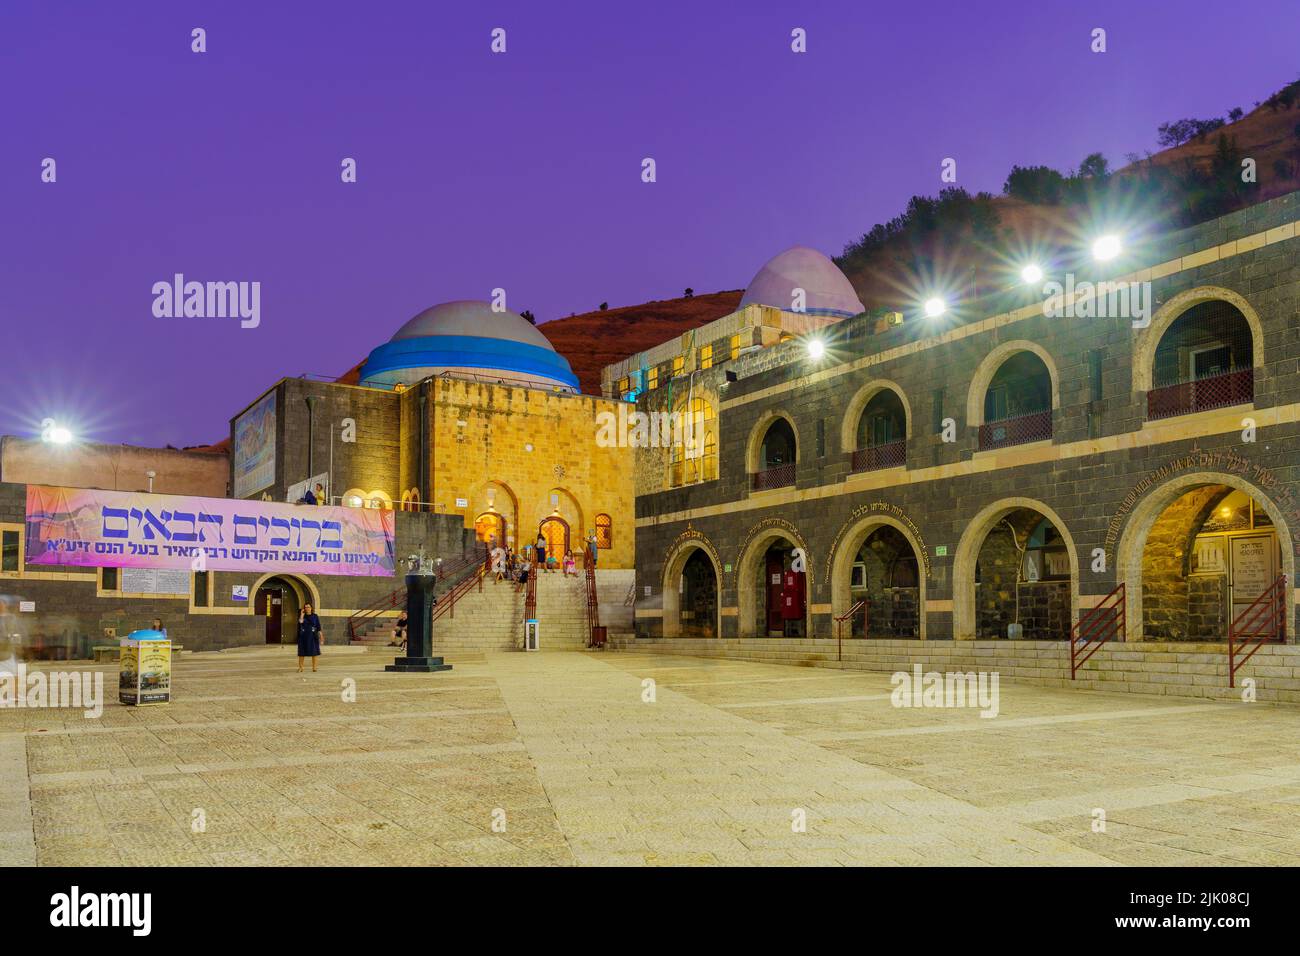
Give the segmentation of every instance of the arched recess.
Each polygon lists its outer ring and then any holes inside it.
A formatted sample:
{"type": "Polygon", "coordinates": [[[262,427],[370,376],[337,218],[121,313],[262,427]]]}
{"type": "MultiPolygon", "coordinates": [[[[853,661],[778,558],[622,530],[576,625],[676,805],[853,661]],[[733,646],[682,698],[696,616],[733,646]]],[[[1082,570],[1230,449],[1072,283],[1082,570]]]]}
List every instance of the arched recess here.
{"type": "MultiPolygon", "coordinates": [[[[310,602],[318,613],[321,608],[319,590],[310,577],[279,573],[267,573],[258,578],[250,588],[249,595],[255,594],[268,581],[272,579],[280,579],[289,584],[295,591],[301,601],[310,602]]],[[[245,609],[251,614],[253,610],[251,604],[245,609]]]]}
{"type": "Polygon", "coordinates": [[[832,617],[836,618],[844,615],[852,605],[851,588],[851,577],[854,562],[865,541],[873,532],[882,527],[890,527],[900,532],[910,545],[918,565],[919,638],[924,641],[927,635],[926,614],[927,583],[920,544],[906,525],[894,518],[884,515],[865,515],[840,534],[835,552],[831,558],[831,595],[832,617]]]}
{"type": "Polygon", "coordinates": [[[841,426],[840,448],[843,453],[848,454],[857,450],[857,436],[860,419],[868,403],[881,391],[888,390],[896,394],[903,408],[905,419],[905,438],[911,439],[913,430],[912,411],[906,395],[898,385],[891,381],[883,379],[876,379],[865,384],[855,393],[848,405],[841,426]]]}
{"type": "Polygon", "coordinates": [[[679,637],[682,632],[681,586],[683,573],[688,561],[698,552],[703,554],[714,569],[716,592],[714,602],[715,611],[713,625],[715,637],[721,637],[721,592],[722,570],[712,549],[694,541],[684,541],[672,552],[665,563],[661,594],[663,598],[662,632],[664,638],[679,637]]]}
{"type": "Polygon", "coordinates": [[[1058,514],[1044,503],[1030,498],[1009,497],[990,504],[977,513],[967,525],[961,536],[955,553],[953,567],[953,634],[955,639],[974,639],[976,635],[976,564],[987,536],[1003,518],[1022,509],[1033,511],[1050,521],[1065,543],[1068,557],[1070,580],[1070,625],[1077,623],[1079,611],[1079,567],[1077,549],[1070,532],[1058,514]]]}
{"type": "Polygon", "coordinates": [[[1266,511],[1276,532],[1281,555],[1282,569],[1289,583],[1287,598],[1287,628],[1288,642],[1294,642],[1295,613],[1292,592],[1296,581],[1295,550],[1287,518],[1263,489],[1237,475],[1208,471],[1191,473],[1173,478],[1149,492],[1132,509],[1119,540],[1115,555],[1117,581],[1125,583],[1125,640],[1140,641],[1143,636],[1143,556],[1148,536],[1154,523],[1167,508],[1187,492],[1206,485],[1222,485],[1249,495],[1266,511]]]}
{"type": "Polygon", "coordinates": [[[767,432],[776,420],[783,419],[787,422],[794,436],[795,450],[795,463],[801,460],[802,442],[792,415],[782,409],[769,409],[760,418],[751,431],[746,450],[746,466],[748,473],[752,474],[764,470],[764,464],[761,460],[761,452],[767,432]]]}
{"type": "Polygon", "coordinates": [[[1059,373],[1049,352],[1037,343],[1026,340],[1015,340],[995,347],[981,362],[974,374],[969,388],[966,412],[967,426],[976,427],[984,423],[985,398],[988,388],[999,368],[1009,359],[1022,352],[1029,352],[1041,359],[1047,369],[1051,382],[1051,407],[1054,411],[1060,407],[1059,373]]]}
{"type": "Polygon", "coordinates": [[[800,534],[783,527],[766,528],[748,543],[737,562],[735,579],[738,602],[738,637],[760,637],[766,635],[766,627],[759,628],[759,608],[765,605],[759,599],[766,596],[766,591],[757,587],[758,574],[767,551],[773,544],[784,541],[791,547],[803,549],[806,563],[805,582],[805,635],[812,636],[812,586],[814,579],[814,569],[807,545],[800,534]]]}
{"type": "Polygon", "coordinates": [[[465,516],[469,527],[473,528],[479,515],[496,512],[504,519],[506,539],[499,542],[503,546],[509,545],[517,547],[531,543],[531,539],[519,541],[520,530],[518,500],[512,489],[504,482],[493,479],[481,483],[471,497],[465,516]]]}
{"type": "Polygon", "coordinates": [[[529,535],[516,543],[520,546],[534,543],[541,524],[549,518],[561,518],[571,530],[571,547],[581,547],[581,542],[585,541],[589,531],[595,530],[585,526],[582,508],[574,495],[566,489],[559,487],[552,487],[547,493],[544,499],[537,504],[535,515],[535,524],[526,532],[521,530],[521,534],[529,535]]]}
{"type": "Polygon", "coordinates": [[[1244,297],[1229,289],[1215,286],[1201,286],[1178,294],[1160,307],[1147,327],[1135,330],[1132,354],[1132,380],[1134,393],[1143,393],[1152,390],[1153,373],[1156,351],[1164,334],[1173,322],[1190,309],[1205,302],[1223,301],[1237,309],[1245,319],[1250,329],[1253,347],[1253,364],[1256,369],[1263,366],[1264,337],[1262,324],[1257,312],[1244,297]]]}

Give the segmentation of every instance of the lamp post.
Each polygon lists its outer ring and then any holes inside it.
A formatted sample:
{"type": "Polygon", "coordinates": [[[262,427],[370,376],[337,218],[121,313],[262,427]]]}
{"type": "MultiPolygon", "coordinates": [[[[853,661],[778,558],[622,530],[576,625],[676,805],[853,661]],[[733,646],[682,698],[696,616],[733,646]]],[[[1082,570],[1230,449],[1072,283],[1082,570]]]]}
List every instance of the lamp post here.
{"type": "Polygon", "coordinates": [[[407,656],[396,658],[392,664],[385,667],[388,672],[417,672],[430,673],[451,670],[453,665],[444,664],[444,658],[431,656],[432,644],[432,612],[436,602],[434,591],[439,577],[437,568],[421,555],[408,558],[409,571],[405,578],[407,589],[407,656]]]}

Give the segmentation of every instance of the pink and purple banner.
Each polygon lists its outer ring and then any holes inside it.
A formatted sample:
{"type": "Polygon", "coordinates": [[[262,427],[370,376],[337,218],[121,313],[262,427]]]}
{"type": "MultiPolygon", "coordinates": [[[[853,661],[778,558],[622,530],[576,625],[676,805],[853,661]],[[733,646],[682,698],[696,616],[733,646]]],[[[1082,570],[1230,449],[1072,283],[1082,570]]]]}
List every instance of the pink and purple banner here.
{"type": "Polygon", "coordinates": [[[371,576],[393,576],[395,568],[394,513],[390,510],[297,505],[268,502],[28,485],[26,509],[26,562],[39,565],[154,568],[371,576]]]}

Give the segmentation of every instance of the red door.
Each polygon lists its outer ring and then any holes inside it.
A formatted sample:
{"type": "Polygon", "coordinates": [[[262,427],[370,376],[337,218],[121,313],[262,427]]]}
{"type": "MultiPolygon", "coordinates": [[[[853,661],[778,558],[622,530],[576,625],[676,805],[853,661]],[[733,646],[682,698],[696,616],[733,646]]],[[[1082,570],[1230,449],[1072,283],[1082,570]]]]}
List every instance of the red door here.
{"type": "Polygon", "coordinates": [[[783,602],[784,591],[783,584],[784,562],[783,556],[778,552],[772,552],[767,555],[766,564],[766,623],[767,633],[784,634],[784,621],[783,602]]]}
{"type": "Polygon", "coordinates": [[[282,622],[283,596],[280,588],[260,588],[255,597],[255,613],[265,617],[265,643],[270,644],[279,644],[282,640],[282,622]]]}

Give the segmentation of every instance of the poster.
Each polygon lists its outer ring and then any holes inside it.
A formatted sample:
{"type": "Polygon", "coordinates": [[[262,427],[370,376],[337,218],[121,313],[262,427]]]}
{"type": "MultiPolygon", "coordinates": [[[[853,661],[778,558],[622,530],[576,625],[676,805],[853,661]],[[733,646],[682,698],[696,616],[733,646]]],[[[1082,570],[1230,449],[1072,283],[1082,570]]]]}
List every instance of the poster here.
{"type": "Polygon", "coordinates": [[[155,594],[188,595],[190,591],[190,575],[188,570],[144,568],[122,568],[119,591],[126,594],[155,594]]]}
{"type": "Polygon", "coordinates": [[[1275,540],[1272,535],[1235,537],[1231,539],[1232,587],[1232,598],[1234,605],[1251,604],[1274,582],[1274,566],[1273,557],[1276,549],[1275,540]]]}
{"type": "Polygon", "coordinates": [[[276,428],[276,393],[272,391],[241,415],[235,422],[232,455],[233,481],[233,497],[243,498],[265,489],[275,482],[276,428]]]}
{"type": "Polygon", "coordinates": [[[393,576],[395,568],[394,514],[391,510],[301,506],[282,503],[28,485],[26,509],[27,563],[35,565],[191,570],[267,572],[357,576],[393,576]]]}
{"type": "Polygon", "coordinates": [[[119,702],[130,705],[158,703],[170,702],[171,652],[171,642],[167,640],[138,640],[124,639],[120,646],[119,685],[119,702]]]}

